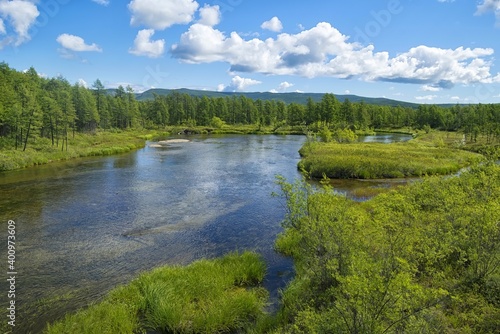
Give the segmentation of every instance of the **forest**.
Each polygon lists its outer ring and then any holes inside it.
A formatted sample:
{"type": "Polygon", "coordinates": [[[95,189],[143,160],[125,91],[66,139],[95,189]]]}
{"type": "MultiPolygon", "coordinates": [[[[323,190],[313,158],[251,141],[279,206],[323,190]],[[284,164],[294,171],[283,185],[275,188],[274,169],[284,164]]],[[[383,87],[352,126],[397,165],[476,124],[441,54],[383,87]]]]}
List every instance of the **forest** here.
{"type": "Polygon", "coordinates": [[[482,136],[487,144],[500,143],[500,104],[455,105],[449,109],[435,105],[421,105],[417,108],[370,105],[362,102],[353,104],[347,99],[341,102],[332,94],[326,93],[319,103],[309,99],[306,105],[270,100],[253,100],[239,94],[228,97],[197,97],[175,92],[169,95],[155,95],[151,100],[137,101],[133,88],[120,86],[110,94],[98,78],[89,89],[77,83],[72,86],[64,77],[46,78],[39,75],[33,67],[23,73],[12,69],[6,63],[0,63],[0,148],[24,150],[39,138],[48,139],[52,146],[67,149],[68,141],[76,133],[94,133],[99,130],[154,129],[164,129],[168,126],[198,126],[216,128],[226,125],[255,125],[259,127],[271,127],[273,131],[292,126],[315,130],[324,125],[331,129],[350,129],[354,131],[365,131],[371,129],[393,128],[436,129],[448,131],[461,131],[469,142],[473,142],[482,136]]]}

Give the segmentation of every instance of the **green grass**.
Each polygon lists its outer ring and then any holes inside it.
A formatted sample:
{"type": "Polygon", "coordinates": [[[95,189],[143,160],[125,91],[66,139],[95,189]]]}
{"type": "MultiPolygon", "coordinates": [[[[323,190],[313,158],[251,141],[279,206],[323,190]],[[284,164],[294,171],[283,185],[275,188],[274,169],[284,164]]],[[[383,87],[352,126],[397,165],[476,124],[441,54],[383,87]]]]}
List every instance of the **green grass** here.
{"type": "Polygon", "coordinates": [[[176,266],[161,267],[140,276],[128,285],[117,288],[109,293],[104,300],[77,313],[68,315],[62,320],[47,327],[45,334],[76,333],[141,333],[152,330],[162,333],[229,333],[251,328],[264,318],[263,310],[268,296],[267,291],[259,286],[264,277],[266,268],[262,259],[256,253],[247,252],[240,254],[233,253],[214,260],[201,260],[184,267],[176,266]]]}
{"type": "Polygon", "coordinates": [[[383,144],[379,143],[352,143],[348,144],[307,142],[300,152],[303,158],[299,163],[299,168],[309,172],[312,177],[320,178],[324,175],[330,178],[342,178],[346,179],[353,178],[365,179],[388,178],[397,178],[430,175],[445,175],[457,172],[462,168],[483,160],[484,156],[462,150],[449,147],[440,140],[437,144],[417,140],[404,143],[383,144]]]}
{"type": "Polygon", "coordinates": [[[59,146],[53,145],[49,139],[45,138],[38,138],[28,142],[26,151],[23,151],[21,146],[16,151],[12,142],[3,141],[0,153],[0,171],[5,171],[25,168],[37,165],[46,164],[55,161],[59,161],[68,160],[80,157],[97,156],[103,156],[128,152],[145,146],[145,141],[163,135],[159,133],[150,131],[99,131],[94,134],[90,134],[76,133],[74,139],[71,134],[68,139],[68,148],[62,149],[62,139],[59,143],[59,146]]]}

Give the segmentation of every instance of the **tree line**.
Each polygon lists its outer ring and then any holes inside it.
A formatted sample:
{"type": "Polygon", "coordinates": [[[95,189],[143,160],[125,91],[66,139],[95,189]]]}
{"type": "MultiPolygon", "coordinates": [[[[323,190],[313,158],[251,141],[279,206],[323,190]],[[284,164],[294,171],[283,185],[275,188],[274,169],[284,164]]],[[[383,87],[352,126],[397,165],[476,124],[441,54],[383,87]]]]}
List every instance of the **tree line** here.
{"type": "Polygon", "coordinates": [[[363,102],[353,103],[347,99],[341,103],[333,94],[324,94],[321,101],[315,102],[310,97],[305,105],[272,100],[254,100],[241,95],[234,95],[226,97],[198,97],[176,92],[168,95],[154,95],[153,100],[137,101],[133,88],[120,86],[110,94],[98,78],[89,89],[78,83],[71,85],[64,77],[46,78],[39,75],[33,67],[23,73],[12,69],[4,63],[0,63],[0,140],[7,141],[18,149],[25,149],[31,139],[50,138],[52,145],[63,148],[73,132],[94,132],[98,129],[157,128],[174,125],[197,126],[212,126],[221,124],[270,126],[277,129],[283,126],[299,126],[315,128],[326,126],[333,129],[363,130],[377,128],[398,128],[405,127],[437,129],[452,131],[463,131],[469,140],[477,140],[478,136],[485,136],[489,143],[498,142],[500,138],[500,104],[456,105],[448,108],[434,105],[421,105],[417,108],[394,106],[371,105],[363,102]]]}

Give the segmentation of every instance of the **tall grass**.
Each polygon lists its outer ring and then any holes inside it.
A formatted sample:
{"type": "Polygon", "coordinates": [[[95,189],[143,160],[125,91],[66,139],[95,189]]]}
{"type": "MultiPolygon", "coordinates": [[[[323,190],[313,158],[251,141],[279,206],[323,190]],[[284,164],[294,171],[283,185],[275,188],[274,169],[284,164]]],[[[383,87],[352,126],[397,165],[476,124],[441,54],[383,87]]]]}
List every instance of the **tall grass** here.
{"type": "Polygon", "coordinates": [[[233,253],[219,259],[197,261],[186,267],[174,266],[161,267],[140,276],[128,285],[111,291],[103,301],[77,313],[67,316],[62,320],[47,327],[45,334],[73,333],[138,333],[150,330],[166,333],[229,333],[250,328],[265,316],[263,311],[268,295],[267,291],[259,286],[265,274],[266,267],[260,256],[254,253],[247,252],[240,254],[233,253]]]}
{"type": "Polygon", "coordinates": [[[313,177],[320,178],[324,175],[330,178],[356,178],[363,179],[386,178],[394,178],[429,175],[446,175],[456,172],[462,168],[483,160],[483,156],[469,152],[443,146],[439,147],[429,144],[414,142],[386,144],[376,143],[354,143],[348,144],[311,142],[305,145],[300,152],[303,158],[299,163],[299,168],[308,171],[313,177]]]}
{"type": "Polygon", "coordinates": [[[8,145],[4,144],[0,154],[0,171],[5,171],[19,169],[49,163],[53,161],[62,161],[80,157],[109,155],[128,152],[145,146],[145,140],[152,138],[155,134],[143,131],[124,131],[108,132],[100,131],[94,134],[90,134],[76,133],[74,139],[71,135],[68,140],[69,145],[62,147],[62,140],[60,140],[59,145],[52,145],[51,141],[46,138],[39,138],[28,143],[27,149],[24,151],[20,147],[16,150],[12,144],[8,145]]]}

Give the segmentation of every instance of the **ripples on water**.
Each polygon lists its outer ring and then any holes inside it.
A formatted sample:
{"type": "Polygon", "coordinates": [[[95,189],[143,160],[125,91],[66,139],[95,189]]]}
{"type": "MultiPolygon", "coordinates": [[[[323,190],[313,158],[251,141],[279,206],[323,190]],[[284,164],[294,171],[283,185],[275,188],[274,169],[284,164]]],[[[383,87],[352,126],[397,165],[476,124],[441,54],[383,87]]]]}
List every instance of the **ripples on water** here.
{"type": "Polygon", "coordinates": [[[189,143],[176,143],[163,148],[148,147],[129,154],[107,157],[91,158],[52,164],[15,172],[0,173],[0,214],[2,221],[15,220],[17,236],[17,263],[18,274],[16,301],[19,308],[16,330],[38,332],[44,327],[46,322],[60,317],[65,313],[94,301],[116,285],[127,283],[141,272],[165,264],[185,264],[200,258],[212,258],[234,250],[254,250],[262,254],[269,266],[265,285],[271,292],[273,302],[277,300],[277,292],[291,277],[292,261],[273,252],[273,245],[284,215],[284,203],[270,194],[279,190],[275,183],[275,174],[283,175],[290,181],[300,176],[296,167],[300,158],[298,152],[306,138],[299,136],[226,136],[204,137],[193,137],[189,143]]]}

